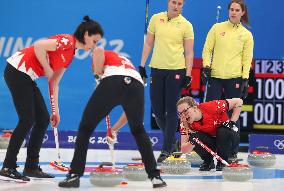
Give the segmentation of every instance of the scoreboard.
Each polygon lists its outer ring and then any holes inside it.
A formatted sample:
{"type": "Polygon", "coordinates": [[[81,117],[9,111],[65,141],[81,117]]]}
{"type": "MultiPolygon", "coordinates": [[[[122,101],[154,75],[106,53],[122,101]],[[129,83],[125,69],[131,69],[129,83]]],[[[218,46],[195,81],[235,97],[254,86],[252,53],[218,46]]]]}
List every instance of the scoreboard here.
{"type": "Polygon", "coordinates": [[[283,112],[284,104],[284,60],[254,60],[253,64],[253,68],[251,72],[250,79],[250,83],[249,96],[244,101],[244,105],[243,110],[240,117],[241,123],[241,128],[249,131],[266,130],[270,131],[277,130],[284,130],[284,110],[283,112]]]}
{"type": "Polygon", "coordinates": [[[255,60],[254,69],[254,73],[255,79],[254,87],[255,89],[253,93],[254,97],[253,108],[253,122],[254,120],[253,127],[255,129],[267,129],[280,130],[280,129],[284,130],[283,111],[284,105],[283,107],[284,101],[284,60],[255,60]]]}

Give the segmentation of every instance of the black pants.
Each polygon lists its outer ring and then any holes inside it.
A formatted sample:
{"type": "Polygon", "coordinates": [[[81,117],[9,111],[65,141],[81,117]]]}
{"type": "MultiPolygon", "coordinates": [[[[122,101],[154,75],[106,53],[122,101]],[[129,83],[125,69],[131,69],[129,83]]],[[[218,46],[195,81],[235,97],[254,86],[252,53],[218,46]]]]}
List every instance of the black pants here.
{"type": "MultiPolygon", "coordinates": [[[[215,152],[217,151],[217,154],[225,160],[227,161],[236,145],[235,144],[234,139],[239,135],[234,131],[223,127],[219,127],[217,131],[216,137],[214,137],[208,134],[201,132],[197,132],[197,137],[205,144],[215,152]]],[[[193,141],[195,144],[194,150],[206,163],[210,163],[213,159],[213,156],[207,151],[199,145],[193,141]]]]}
{"type": "Polygon", "coordinates": [[[74,154],[71,164],[71,169],[70,173],[75,173],[82,176],[84,172],[88,147],[89,143],[89,139],[94,130],[102,119],[117,105],[121,105],[126,114],[128,122],[131,132],[135,139],[144,164],[149,177],[157,176],[160,172],[156,168],[157,165],[154,156],[150,140],[144,128],[143,122],[144,116],[144,88],[141,82],[131,78],[131,84],[126,84],[124,80],[125,76],[112,76],[103,79],[97,87],[90,98],[85,109],[82,117],[77,135],[74,154]]]}
{"type": "MultiPolygon", "coordinates": [[[[225,99],[238,98],[240,98],[241,92],[240,85],[241,87],[242,78],[225,79],[211,78],[209,84],[207,88],[207,94],[206,101],[208,101],[217,100],[222,98],[222,94],[224,93],[225,99]]],[[[237,121],[238,131],[238,137],[236,137],[234,141],[236,146],[234,149],[232,154],[237,154],[239,149],[240,135],[240,120],[237,121]]],[[[228,115],[231,116],[232,114],[232,110],[228,112],[228,115]]]]}
{"type": "Polygon", "coordinates": [[[176,104],[179,99],[181,95],[182,85],[184,81],[186,72],[185,69],[177,70],[167,70],[151,68],[151,81],[150,92],[151,104],[153,112],[155,116],[156,123],[161,130],[163,134],[163,141],[162,150],[166,151],[170,153],[172,151],[173,145],[175,141],[175,134],[177,130],[178,124],[178,118],[177,113],[176,104]]]}
{"type": "Polygon", "coordinates": [[[49,114],[42,95],[39,89],[36,84],[29,76],[24,73],[17,70],[9,64],[7,64],[4,74],[5,81],[11,93],[13,100],[18,116],[19,120],[17,125],[12,134],[9,144],[4,162],[2,167],[9,168],[16,168],[17,155],[22,144],[26,136],[29,132],[32,127],[32,129],[27,147],[27,157],[25,165],[25,168],[35,168],[38,166],[40,149],[42,145],[43,139],[46,131],[49,124],[49,114]]]}

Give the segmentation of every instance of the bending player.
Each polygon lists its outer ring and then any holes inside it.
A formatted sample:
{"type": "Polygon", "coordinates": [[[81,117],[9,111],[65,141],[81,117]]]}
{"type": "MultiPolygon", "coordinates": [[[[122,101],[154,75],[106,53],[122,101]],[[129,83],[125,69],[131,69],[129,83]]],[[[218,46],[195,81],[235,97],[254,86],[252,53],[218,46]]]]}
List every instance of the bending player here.
{"type": "MultiPolygon", "coordinates": [[[[218,155],[227,161],[231,151],[235,148],[235,141],[238,137],[238,129],[236,125],[236,122],[239,118],[240,113],[243,102],[241,98],[235,98],[223,100],[215,100],[199,104],[191,97],[186,96],[180,99],[177,104],[178,115],[179,115],[181,122],[181,151],[185,153],[193,150],[205,161],[201,165],[199,169],[201,171],[209,171],[215,167],[212,155],[200,146],[193,141],[193,137],[198,137],[201,141],[214,151],[218,150],[217,151],[218,155]],[[231,118],[228,117],[227,113],[228,109],[233,111],[231,118]]],[[[221,171],[224,166],[219,160],[216,167],[216,171],[221,171]]]]}
{"type": "Polygon", "coordinates": [[[54,176],[47,173],[43,172],[39,165],[39,155],[45,133],[51,120],[53,127],[57,127],[60,121],[60,116],[58,106],[58,99],[59,83],[66,69],[70,65],[75,54],[75,49],[83,49],[87,51],[94,48],[103,35],[103,31],[99,23],[90,19],[87,15],[77,28],[74,35],[68,34],[59,34],[44,40],[39,40],[33,45],[17,52],[14,55],[7,59],[7,63],[4,74],[5,81],[11,93],[16,111],[18,115],[19,121],[11,137],[9,144],[0,174],[0,179],[29,182],[29,177],[44,178],[54,178],[54,176]],[[37,85],[36,79],[41,77],[48,77],[48,82],[52,84],[51,88],[54,93],[55,112],[50,118],[47,108],[40,90],[37,85]],[[22,174],[17,171],[17,156],[21,146],[26,136],[31,131],[27,148],[27,156],[24,169],[22,174]]]}
{"type": "Polygon", "coordinates": [[[100,76],[100,82],[90,98],[85,109],[82,117],[77,135],[74,154],[71,164],[69,173],[66,179],[59,183],[59,187],[79,187],[80,183],[80,178],[84,172],[89,141],[91,135],[101,120],[117,105],[121,105],[123,108],[127,117],[131,132],[135,139],[149,178],[152,182],[154,188],[167,186],[160,176],[160,172],[157,168],[156,160],[155,160],[150,140],[144,128],[143,122],[144,114],[144,90],[143,81],[139,73],[135,69],[132,63],[126,58],[117,54],[112,51],[107,51],[100,47],[96,47],[93,52],[93,68],[95,75],[100,76]]]}

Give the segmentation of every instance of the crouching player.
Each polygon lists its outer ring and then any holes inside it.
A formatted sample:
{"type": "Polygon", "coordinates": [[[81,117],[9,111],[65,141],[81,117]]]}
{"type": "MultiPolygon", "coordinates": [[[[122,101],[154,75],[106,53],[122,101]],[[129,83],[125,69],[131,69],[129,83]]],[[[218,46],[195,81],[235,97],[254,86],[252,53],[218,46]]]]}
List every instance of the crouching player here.
{"type": "MultiPolygon", "coordinates": [[[[209,171],[215,168],[215,165],[213,160],[213,156],[195,142],[193,139],[195,137],[199,138],[200,140],[215,152],[217,151],[218,155],[228,162],[229,155],[235,147],[235,145],[239,143],[238,129],[236,126],[236,121],[238,120],[243,102],[241,98],[235,98],[223,100],[215,100],[199,104],[191,97],[182,97],[178,102],[177,105],[178,114],[181,122],[181,151],[184,153],[189,152],[193,150],[201,157],[204,162],[201,165],[199,169],[201,171],[209,171]],[[227,114],[227,110],[234,110],[230,120],[227,114]]],[[[216,167],[216,171],[222,171],[224,166],[219,160],[216,167]]]]}

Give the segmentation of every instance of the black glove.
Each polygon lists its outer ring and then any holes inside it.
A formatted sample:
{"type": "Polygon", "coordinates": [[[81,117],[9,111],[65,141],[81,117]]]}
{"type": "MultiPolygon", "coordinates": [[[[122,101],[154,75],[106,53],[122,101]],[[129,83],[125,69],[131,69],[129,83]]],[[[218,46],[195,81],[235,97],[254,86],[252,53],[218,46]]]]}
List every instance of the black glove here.
{"type": "Polygon", "coordinates": [[[197,144],[196,143],[193,139],[194,138],[198,138],[198,133],[197,132],[193,132],[189,134],[189,142],[193,145],[197,144]]]}
{"type": "Polygon", "coordinates": [[[95,74],[94,77],[97,84],[98,85],[100,83],[101,77],[97,74],[95,74]]]}
{"type": "Polygon", "coordinates": [[[144,84],[146,84],[146,78],[148,78],[145,68],[146,67],[139,66],[139,72],[141,76],[143,81],[144,81],[144,84]]]}
{"type": "Polygon", "coordinates": [[[222,126],[223,128],[227,128],[236,132],[238,132],[238,128],[236,122],[232,121],[225,121],[227,122],[223,122],[222,126]]]}
{"type": "Polygon", "coordinates": [[[207,67],[205,68],[203,68],[201,75],[201,79],[204,84],[208,84],[206,83],[209,81],[211,77],[211,68],[207,67]]]}
{"type": "Polygon", "coordinates": [[[247,97],[248,93],[249,84],[248,83],[248,79],[242,79],[241,86],[241,90],[240,88],[241,92],[241,95],[239,96],[243,99],[245,99],[247,97]]]}
{"type": "Polygon", "coordinates": [[[183,87],[185,89],[189,89],[192,81],[192,77],[190,76],[185,76],[183,87]]]}

